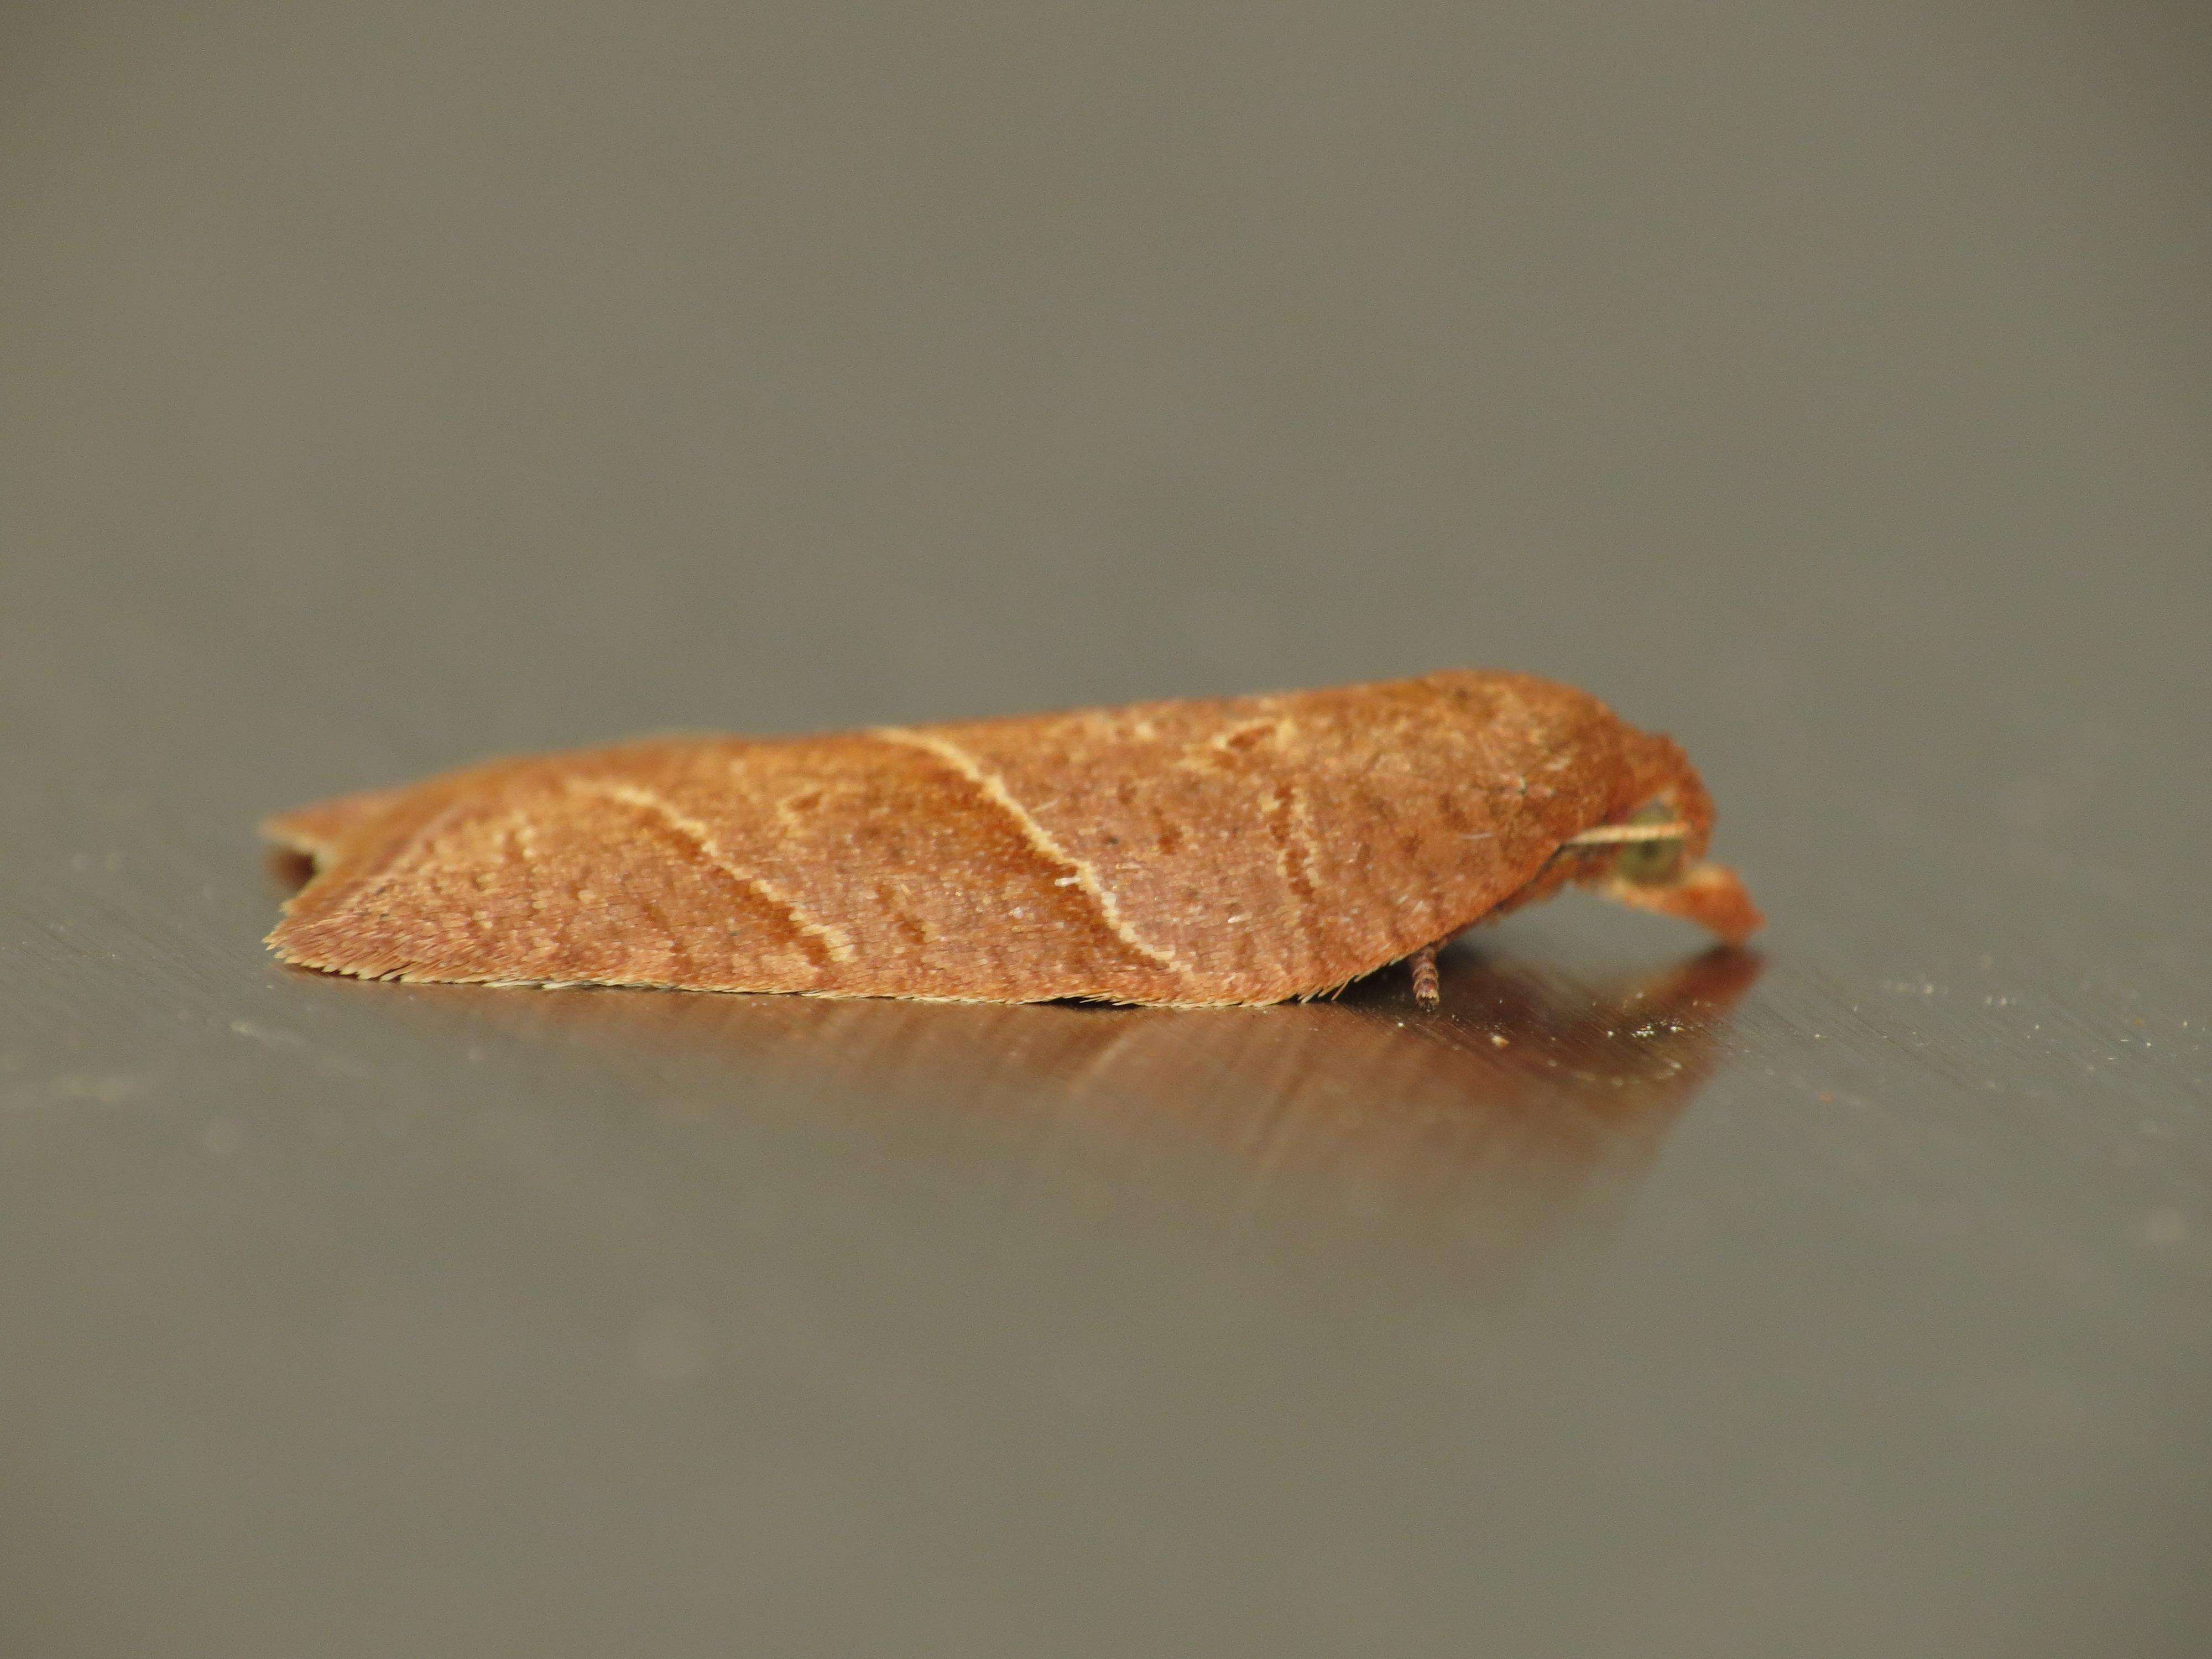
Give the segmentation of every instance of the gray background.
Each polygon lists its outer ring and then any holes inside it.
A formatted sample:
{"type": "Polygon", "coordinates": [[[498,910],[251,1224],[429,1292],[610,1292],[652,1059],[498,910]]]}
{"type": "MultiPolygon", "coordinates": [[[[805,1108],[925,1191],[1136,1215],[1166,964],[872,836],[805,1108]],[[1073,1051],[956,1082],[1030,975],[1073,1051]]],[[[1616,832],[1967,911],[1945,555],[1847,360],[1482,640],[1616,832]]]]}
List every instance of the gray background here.
{"type": "Polygon", "coordinates": [[[16,4],[0,21],[0,1640],[9,1656],[760,1653],[2197,1654],[2212,1645],[2212,1122],[2207,1122],[2207,521],[2212,521],[2212,31],[2192,5],[1584,6],[16,4]],[[258,945],[281,895],[252,838],[262,812],[477,757],[680,726],[776,731],[1382,677],[1455,664],[1522,666],[1580,683],[1689,744],[1723,805],[1722,840],[1774,916],[1756,960],[1703,957],[1686,931],[1575,900],[1516,919],[1449,960],[1444,1014],[1418,1018],[1394,981],[1328,1008],[1190,1016],[365,987],[280,971],[258,945]]]}

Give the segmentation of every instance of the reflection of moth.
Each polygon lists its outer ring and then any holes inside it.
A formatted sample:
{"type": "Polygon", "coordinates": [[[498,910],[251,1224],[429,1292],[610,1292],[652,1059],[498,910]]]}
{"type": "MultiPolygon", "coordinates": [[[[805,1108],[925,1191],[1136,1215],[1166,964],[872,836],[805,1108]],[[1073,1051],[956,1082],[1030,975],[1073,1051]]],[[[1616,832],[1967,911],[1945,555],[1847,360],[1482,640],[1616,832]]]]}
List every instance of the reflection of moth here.
{"type": "Polygon", "coordinates": [[[1414,680],[1264,696],[1163,702],[998,720],[775,739],[676,738],[489,764],[279,816],[269,833],[319,866],[270,939],[289,962],[365,977],[532,983],[585,982],[1017,1002],[1064,998],[1173,1005],[1261,1003],[1314,996],[1409,956],[1424,975],[1434,947],[1476,921],[1579,881],[1740,939],[1759,921],[1733,874],[1701,860],[1713,818],[1710,797],[1675,744],[1628,726],[1586,693],[1523,676],[1451,671],[1414,680]]]}
{"type": "Polygon", "coordinates": [[[1336,1246],[1353,1235],[1457,1243],[1454,1273],[1506,1267],[1571,1220],[1573,1235],[1591,1237],[1620,1209],[1682,1110],[1730,1050],[1730,1014],[1759,972],[1753,953],[1721,948],[1654,972],[1590,981],[1542,963],[1454,951],[1443,959],[1448,1012],[1420,1016],[1403,1007],[1397,985],[1355,988],[1345,999],[1261,1009],[1116,1009],[782,997],[619,996],[580,992],[485,1000],[459,990],[419,989],[404,1012],[440,1029],[465,1025],[472,1042],[496,1032],[575,1073],[606,1070],[623,1078],[618,1109],[704,1122],[771,1121],[800,1102],[808,1121],[834,1120],[898,1158],[1020,1170],[993,1188],[1052,1212],[1193,1206],[1231,1225],[1336,1246]]]}

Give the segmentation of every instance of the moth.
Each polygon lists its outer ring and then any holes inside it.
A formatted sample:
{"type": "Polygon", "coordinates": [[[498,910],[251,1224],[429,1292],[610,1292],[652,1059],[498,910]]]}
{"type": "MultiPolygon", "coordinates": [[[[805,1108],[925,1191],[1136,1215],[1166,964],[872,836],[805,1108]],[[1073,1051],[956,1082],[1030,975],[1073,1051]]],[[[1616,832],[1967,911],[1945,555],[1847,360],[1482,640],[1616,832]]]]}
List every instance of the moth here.
{"type": "Polygon", "coordinates": [[[777,738],[673,736],[555,755],[505,759],[279,814],[264,833],[314,866],[268,941],[290,964],[371,979],[546,985],[594,984],[1017,1003],[1066,999],[1165,1006],[1263,1004],[1322,996],[1392,963],[1409,963],[1419,999],[1436,1000],[1435,950],[1469,926],[1579,884],[1740,942],[1762,921],[1739,878],[1704,858],[1714,819],[1711,797],[1677,744],[1627,725],[1588,693],[1518,673],[1449,671],[1407,680],[1252,696],[1170,701],[995,720],[777,738]]]}

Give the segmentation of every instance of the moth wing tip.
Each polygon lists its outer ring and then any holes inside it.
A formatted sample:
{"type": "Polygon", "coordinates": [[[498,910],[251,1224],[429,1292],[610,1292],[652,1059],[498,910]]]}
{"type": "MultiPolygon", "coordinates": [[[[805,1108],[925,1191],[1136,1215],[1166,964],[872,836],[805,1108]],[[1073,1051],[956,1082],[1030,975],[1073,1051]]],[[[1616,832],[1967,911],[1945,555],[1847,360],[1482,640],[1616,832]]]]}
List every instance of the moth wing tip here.
{"type": "Polygon", "coordinates": [[[281,848],[319,860],[334,856],[359,829],[394,805],[408,791],[404,787],[362,791],[318,800],[263,817],[257,827],[260,837],[281,848]]]}

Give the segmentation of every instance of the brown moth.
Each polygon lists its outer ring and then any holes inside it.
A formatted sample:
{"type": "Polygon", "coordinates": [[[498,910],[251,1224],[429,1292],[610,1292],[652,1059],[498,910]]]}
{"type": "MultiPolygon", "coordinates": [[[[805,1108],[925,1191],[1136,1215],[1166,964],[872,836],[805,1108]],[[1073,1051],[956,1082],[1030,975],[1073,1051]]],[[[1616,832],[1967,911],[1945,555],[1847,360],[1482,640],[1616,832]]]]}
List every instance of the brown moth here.
{"type": "Polygon", "coordinates": [[[552,985],[583,983],[1011,1002],[1070,999],[1174,1006],[1258,1004],[1312,997],[1410,957],[1424,1000],[1433,999],[1433,950],[1473,923],[1582,882],[1631,904],[1693,920],[1733,943],[1761,920],[1734,873],[1702,860],[1714,816],[1707,791],[1673,741],[1631,728],[1587,693],[1521,674],[1450,671],[1404,681],[1239,698],[1172,701],[1008,719],[789,738],[669,737],[550,756],[502,760],[279,815],[265,833],[316,865],[269,940],[288,963],[365,978],[552,985]]]}

